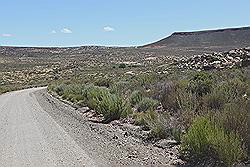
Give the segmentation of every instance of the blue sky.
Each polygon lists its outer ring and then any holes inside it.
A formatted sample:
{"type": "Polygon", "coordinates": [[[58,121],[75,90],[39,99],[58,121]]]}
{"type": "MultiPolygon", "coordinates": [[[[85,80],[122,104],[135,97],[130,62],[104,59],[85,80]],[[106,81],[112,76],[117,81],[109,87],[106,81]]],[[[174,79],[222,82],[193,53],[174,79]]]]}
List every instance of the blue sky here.
{"type": "Polygon", "coordinates": [[[250,0],[155,0],[0,0],[0,45],[37,46],[67,46],[92,45],[102,45],[123,46],[140,45],[152,42],[167,36],[176,31],[188,31],[229,27],[250,26],[250,0]]]}

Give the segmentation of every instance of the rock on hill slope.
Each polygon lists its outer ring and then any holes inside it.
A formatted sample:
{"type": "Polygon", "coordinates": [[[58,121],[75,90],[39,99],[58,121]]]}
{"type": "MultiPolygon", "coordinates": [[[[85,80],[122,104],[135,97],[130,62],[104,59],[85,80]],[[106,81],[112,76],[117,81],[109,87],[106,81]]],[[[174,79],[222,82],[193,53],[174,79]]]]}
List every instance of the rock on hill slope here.
{"type": "Polygon", "coordinates": [[[218,53],[216,52],[209,54],[195,55],[191,57],[187,58],[183,58],[179,61],[177,63],[177,67],[179,68],[203,70],[220,69],[238,67],[245,67],[250,66],[250,47],[247,48],[235,49],[234,49],[227,52],[222,52],[218,53]]]}
{"type": "Polygon", "coordinates": [[[231,28],[227,29],[209,30],[205,31],[187,32],[176,32],[174,33],[170,36],[154,43],[143,46],[152,48],[157,47],[223,47],[228,46],[236,48],[239,48],[249,46],[250,42],[250,27],[244,27],[240,28],[231,28]]]}

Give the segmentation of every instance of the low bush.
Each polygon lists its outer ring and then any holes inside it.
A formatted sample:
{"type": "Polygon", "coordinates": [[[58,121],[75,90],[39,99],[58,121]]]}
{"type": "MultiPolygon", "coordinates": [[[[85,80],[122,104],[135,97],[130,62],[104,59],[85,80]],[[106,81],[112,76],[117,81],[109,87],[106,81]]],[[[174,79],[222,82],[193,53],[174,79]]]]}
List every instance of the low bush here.
{"type": "Polygon", "coordinates": [[[63,89],[62,98],[66,99],[74,103],[79,102],[81,100],[83,100],[82,92],[84,88],[82,85],[78,84],[70,84],[63,87],[63,89]]]}
{"type": "Polygon", "coordinates": [[[135,83],[136,81],[136,85],[138,85],[146,89],[150,87],[150,85],[158,81],[158,77],[157,79],[158,76],[154,73],[143,73],[145,74],[141,74],[137,76],[136,77],[134,81],[135,83]]]}
{"type": "Polygon", "coordinates": [[[51,85],[47,88],[51,91],[55,91],[54,92],[61,96],[62,95],[63,95],[64,90],[66,86],[67,85],[62,83],[60,84],[51,85]]]}
{"type": "Polygon", "coordinates": [[[159,102],[158,101],[151,98],[146,97],[144,98],[140,101],[138,105],[138,109],[136,109],[140,112],[144,112],[148,110],[154,110],[159,104],[159,102]]]}
{"type": "Polygon", "coordinates": [[[61,95],[63,99],[66,99],[74,103],[78,103],[79,101],[83,100],[82,92],[84,88],[84,86],[80,84],[66,84],[62,83],[60,84],[50,85],[48,88],[49,91],[53,91],[59,95],[60,97],[61,95]]]}
{"type": "Polygon", "coordinates": [[[225,129],[228,133],[233,132],[239,134],[239,135],[243,142],[247,150],[248,154],[250,153],[250,135],[249,131],[250,119],[250,115],[249,111],[250,105],[250,100],[248,99],[243,99],[234,103],[230,103],[226,105],[225,106],[224,110],[221,111],[216,114],[216,121],[221,123],[225,129]]]}
{"type": "Polygon", "coordinates": [[[138,112],[134,113],[133,118],[134,116],[135,122],[135,124],[141,126],[145,127],[144,128],[144,129],[148,129],[149,131],[149,122],[156,119],[157,115],[156,117],[156,112],[152,111],[153,110],[149,110],[145,112],[138,112]]]}
{"type": "Polygon", "coordinates": [[[132,110],[127,102],[118,96],[110,93],[109,89],[102,87],[98,87],[91,85],[89,85],[84,89],[83,94],[84,100],[86,104],[97,112],[97,114],[102,115],[104,118],[104,122],[107,123],[114,120],[118,119],[121,117],[125,117],[129,114],[130,114],[132,110]]]}
{"type": "Polygon", "coordinates": [[[0,94],[9,92],[15,90],[14,88],[8,87],[0,87],[0,94]]]}
{"type": "Polygon", "coordinates": [[[103,87],[99,87],[92,85],[87,85],[83,91],[82,94],[83,98],[84,96],[83,101],[85,104],[86,105],[92,109],[96,109],[97,108],[99,103],[98,102],[103,100],[104,97],[108,94],[110,94],[110,92],[108,88],[103,87]]]}
{"type": "Polygon", "coordinates": [[[187,80],[181,80],[179,81],[167,82],[161,86],[161,91],[160,91],[158,99],[159,99],[162,105],[165,110],[177,112],[180,111],[182,114],[182,112],[191,111],[193,112],[197,110],[198,109],[200,100],[199,99],[189,88],[189,85],[191,83],[187,80]]]}
{"type": "Polygon", "coordinates": [[[113,81],[109,78],[101,78],[97,79],[94,83],[94,85],[101,87],[107,87],[108,88],[112,85],[113,81]]]}
{"type": "Polygon", "coordinates": [[[135,122],[135,124],[143,127],[144,130],[150,130],[150,138],[159,138],[157,139],[166,138],[170,133],[170,128],[168,127],[169,123],[168,120],[168,115],[166,114],[161,113],[161,114],[156,112],[152,110],[148,110],[145,112],[140,112],[134,113],[133,118],[134,116],[135,122]]]}
{"type": "Polygon", "coordinates": [[[104,122],[107,123],[113,120],[125,117],[132,112],[131,107],[138,109],[132,114],[136,125],[140,125],[146,130],[150,130],[150,138],[165,138],[171,135],[178,141],[182,143],[182,148],[196,157],[203,157],[212,156],[217,157],[227,165],[230,165],[236,161],[245,157],[246,151],[249,156],[250,148],[249,122],[250,118],[249,112],[250,104],[249,98],[250,90],[250,82],[249,77],[242,72],[238,75],[230,71],[225,72],[221,71],[216,73],[212,72],[194,72],[192,75],[180,73],[181,76],[173,76],[173,78],[169,78],[165,75],[160,76],[153,72],[142,73],[134,76],[127,76],[121,79],[117,78],[115,82],[111,82],[110,78],[99,79],[93,82],[94,78],[87,80],[94,85],[85,85],[64,83],[49,87],[58,94],[73,102],[79,102],[88,106],[104,117],[104,122]],[[162,112],[155,111],[160,104],[164,107],[162,112]],[[171,114],[171,120],[165,115],[166,111],[171,114]]]}
{"type": "Polygon", "coordinates": [[[217,157],[224,162],[227,166],[231,166],[235,162],[244,158],[246,154],[244,149],[242,148],[242,144],[240,139],[237,133],[232,132],[228,133],[221,127],[215,124],[209,117],[205,116],[198,116],[193,122],[191,126],[183,137],[182,140],[182,146],[183,150],[188,151],[192,155],[196,157],[201,157],[208,156],[208,152],[213,156],[217,157]]]}
{"type": "Polygon", "coordinates": [[[181,143],[182,131],[180,128],[176,127],[172,128],[171,129],[171,134],[175,140],[179,143],[181,143]]]}
{"type": "Polygon", "coordinates": [[[167,114],[168,113],[156,113],[156,117],[155,119],[148,122],[149,126],[149,127],[151,130],[150,137],[159,139],[163,139],[168,137],[170,135],[171,129],[169,126],[169,118],[167,114]]]}
{"type": "Polygon", "coordinates": [[[132,112],[132,111],[128,103],[121,98],[116,95],[112,94],[106,94],[106,95],[102,97],[102,99],[97,100],[97,106],[95,109],[98,114],[102,114],[104,117],[104,123],[106,123],[110,122],[114,120],[120,119],[120,117],[125,117],[132,112]]]}
{"type": "Polygon", "coordinates": [[[172,82],[168,82],[163,84],[162,84],[160,88],[160,91],[158,91],[158,97],[164,109],[172,111],[175,111],[179,109],[179,106],[177,102],[177,87],[176,83],[172,82]]]}
{"type": "Polygon", "coordinates": [[[112,85],[110,89],[111,91],[111,93],[116,94],[125,98],[127,98],[128,97],[131,90],[131,83],[127,81],[119,81],[113,84],[112,85]]]}
{"type": "Polygon", "coordinates": [[[133,91],[130,96],[130,104],[133,106],[135,106],[139,104],[143,98],[143,96],[141,92],[139,91],[133,91]]]}
{"type": "Polygon", "coordinates": [[[235,102],[239,97],[240,99],[243,95],[247,94],[247,92],[249,88],[249,84],[245,82],[244,82],[237,77],[230,80],[222,82],[221,84],[217,85],[217,87],[215,91],[218,92],[224,96],[226,103],[230,103],[235,102]]]}
{"type": "Polygon", "coordinates": [[[204,97],[204,104],[208,109],[213,110],[219,110],[223,109],[224,105],[226,101],[225,100],[225,96],[220,92],[222,91],[218,91],[216,90],[214,91],[210,94],[209,94],[204,97]]]}
{"type": "Polygon", "coordinates": [[[211,92],[212,91],[213,81],[213,75],[207,72],[198,72],[193,75],[193,76],[190,80],[189,84],[189,88],[192,92],[193,93],[199,96],[202,96],[207,94],[211,92]]]}

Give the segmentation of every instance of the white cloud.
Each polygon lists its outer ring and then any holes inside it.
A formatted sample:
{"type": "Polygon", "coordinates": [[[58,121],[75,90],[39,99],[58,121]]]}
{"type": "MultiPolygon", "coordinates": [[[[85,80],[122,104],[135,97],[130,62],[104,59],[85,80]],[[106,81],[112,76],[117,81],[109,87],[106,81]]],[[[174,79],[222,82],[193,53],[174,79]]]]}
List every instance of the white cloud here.
{"type": "Polygon", "coordinates": [[[54,29],[53,31],[52,29],[51,34],[53,34],[57,33],[54,29]]]}
{"type": "Polygon", "coordinates": [[[111,32],[115,31],[115,29],[111,27],[107,26],[102,29],[106,32],[111,32]]]}
{"type": "Polygon", "coordinates": [[[6,37],[12,37],[14,35],[12,34],[1,34],[1,36],[6,37]]]}
{"type": "Polygon", "coordinates": [[[71,30],[67,28],[64,28],[60,31],[63,33],[72,33],[72,30],[71,30]]]}

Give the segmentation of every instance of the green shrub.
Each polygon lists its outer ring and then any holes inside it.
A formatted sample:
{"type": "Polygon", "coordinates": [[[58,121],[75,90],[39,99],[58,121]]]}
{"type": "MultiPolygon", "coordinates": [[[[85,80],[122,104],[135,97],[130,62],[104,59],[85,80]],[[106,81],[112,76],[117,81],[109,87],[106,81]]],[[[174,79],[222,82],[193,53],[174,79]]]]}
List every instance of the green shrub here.
{"type": "Polygon", "coordinates": [[[247,93],[249,86],[249,84],[245,82],[244,82],[237,78],[234,78],[225,82],[223,82],[219,85],[218,85],[216,90],[214,91],[221,93],[227,103],[229,103],[233,102],[239,98],[240,96],[240,98],[245,94],[247,93]]]}
{"type": "Polygon", "coordinates": [[[163,113],[158,113],[152,110],[148,110],[145,112],[140,112],[134,113],[133,118],[134,116],[135,122],[135,124],[141,126],[146,130],[150,130],[150,138],[166,138],[169,134],[170,129],[169,126],[168,115],[163,113]]]}
{"type": "Polygon", "coordinates": [[[82,91],[85,88],[82,85],[78,84],[70,84],[68,85],[67,85],[61,88],[62,90],[62,96],[63,98],[68,100],[72,102],[77,102],[81,100],[83,100],[82,91]]]}
{"type": "Polygon", "coordinates": [[[136,77],[134,81],[135,83],[136,81],[136,85],[138,85],[142,87],[147,88],[151,85],[150,84],[154,83],[158,81],[157,75],[154,73],[144,73],[146,74],[141,74],[136,77]]]}
{"type": "Polygon", "coordinates": [[[176,127],[171,129],[171,134],[178,143],[182,142],[181,141],[182,131],[180,128],[176,127]]]}
{"type": "Polygon", "coordinates": [[[154,110],[159,104],[159,102],[158,101],[151,98],[145,97],[147,98],[144,98],[139,102],[138,107],[138,111],[140,112],[144,112],[148,110],[154,110]]]}
{"type": "Polygon", "coordinates": [[[209,135],[210,131],[212,128],[210,122],[210,120],[204,117],[197,117],[193,122],[191,126],[183,137],[182,142],[182,148],[185,150],[187,150],[191,153],[189,154],[194,154],[198,156],[204,156],[208,150],[209,153],[210,152],[209,143],[207,137],[209,135]]]}
{"type": "Polygon", "coordinates": [[[225,100],[225,96],[220,92],[222,91],[218,91],[216,90],[214,91],[210,94],[209,94],[204,97],[204,105],[209,109],[214,110],[218,110],[223,109],[224,105],[226,101],[225,100]]]}
{"type": "Polygon", "coordinates": [[[247,149],[249,155],[250,151],[250,125],[250,115],[249,111],[250,105],[250,100],[248,99],[243,99],[234,103],[230,103],[225,106],[224,110],[221,111],[217,113],[216,117],[216,121],[221,123],[227,132],[234,132],[238,134],[239,134],[247,149]]]}
{"type": "Polygon", "coordinates": [[[96,109],[96,110],[98,114],[102,114],[104,117],[104,123],[106,123],[110,122],[114,120],[120,119],[120,117],[125,117],[129,114],[130,114],[132,110],[131,109],[128,103],[121,98],[116,95],[112,94],[105,94],[107,95],[103,96],[102,100],[96,102],[98,103],[96,109]]]}
{"type": "Polygon", "coordinates": [[[143,98],[143,96],[141,92],[139,91],[133,91],[130,96],[130,102],[132,106],[134,106],[138,104],[139,104],[139,103],[143,98]]]}
{"type": "Polygon", "coordinates": [[[202,96],[207,94],[211,92],[212,90],[213,81],[213,77],[210,73],[202,72],[198,72],[190,79],[189,88],[193,93],[199,96],[202,96]]]}
{"type": "Polygon", "coordinates": [[[83,100],[82,92],[84,88],[84,86],[80,84],[66,84],[62,83],[60,84],[50,85],[48,88],[49,91],[52,91],[56,93],[60,96],[62,96],[63,99],[66,99],[74,103],[78,103],[79,101],[83,100]]]}
{"type": "Polygon", "coordinates": [[[170,83],[165,83],[163,86],[162,84],[161,91],[159,98],[159,99],[164,109],[169,110],[177,111],[178,110],[180,106],[178,104],[177,99],[178,101],[177,87],[176,83],[172,82],[170,83]]]}
{"type": "Polygon", "coordinates": [[[125,117],[129,114],[131,113],[131,109],[128,103],[124,100],[118,96],[110,93],[109,89],[103,87],[99,87],[91,85],[88,86],[86,86],[83,92],[83,96],[85,100],[85,102],[88,106],[96,111],[98,115],[103,115],[105,124],[106,123],[118,119],[121,117],[125,117]]]}
{"type": "Polygon", "coordinates": [[[194,111],[198,108],[199,104],[199,101],[196,95],[191,92],[192,91],[188,89],[189,81],[187,80],[181,80],[179,81],[174,81],[169,83],[165,83],[161,88],[159,99],[164,109],[171,111],[177,112],[178,111],[182,112],[191,111],[193,112],[194,111]]]}
{"type": "Polygon", "coordinates": [[[245,156],[245,152],[242,146],[241,140],[237,134],[232,132],[230,133],[226,133],[224,129],[218,126],[206,116],[200,116],[195,119],[185,135],[183,136],[182,141],[182,148],[187,151],[192,155],[196,157],[201,157],[208,156],[208,152],[212,155],[214,152],[214,156],[217,157],[224,162],[227,166],[231,166],[232,164],[238,160],[242,160],[245,156]]]}
{"type": "Polygon", "coordinates": [[[99,87],[92,85],[87,85],[84,90],[83,89],[82,95],[84,98],[83,100],[86,105],[92,109],[96,109],[98,106],[98,102],[103,100],[104,97],[108,94],[110,94],[110,92],[108,88],[103,87],[99,87]]]}
{"type": "Polygon", "coordinates": [[[170,134],[171,130],[169,126],[169,119],[167,114],[163,113],[159,114],[161,113],[156,113],[156,117],[155,119],[148,122],[149,126],[149,127],[151,130],[150,137],[161,139],[167,138],[170,134]]]}
{"type": "Polygon", "coordinates": [[[109,88],[112,84],[113,83],[111,79],[109,78],[101,78],[97,79],[94,83],[94,85],[101,87],[105,87],[109,88]]]}
{"type": "Polygon", "coordinates": [[[149,114],[146,112],[135,112],[137,113],[133,113],[133,117],[135,121],[134,124],[139,126],[143,126],[145,130],[146,129],[149,130],[147,125],[146,118],[146,114],[149,114]]]}
{"type": "Polygon", "coordinates": [[[0,94],[10,92],[15,90],[19,90],[18,89],[17,87],[10,86],[6,86],[4,87],[0,87],[0,94]]]}
{"type": "Polygon", "coordinates": [[[113,85],[112,83],[111,89],[111,93],[116,94],[125,98],[129,95],[131,87],[131,86],[130,82],[126,81],[119,81],[115,83],[113,85]]]}
{"type": "Polygon", "coordinates": [[[66,84],[62,84],[64,83],[57,85],[53,88],[52,86],[53,91],[57,93],[58,95],[62,96],[66,86],[66,84]]]}
{"type": "Polygon", "coordinates": [[[191,111],[193,112],[198,111],[198,110],[200,106],[200,102],[199,98],[190,91],[185,89],[184,89],[179,88],[178,87],[176,95],[177,94],[176,100],[180,110],[182,111],[180,112],[187,112],[191,111]]]}
{"type": "Polygon", "coordinates": [[[239,160],[241,160],[246,157],[246,153],[244,149],[242,148],[242,144],[240,138],[237,134],[232,132],[228,134],[227,135],[223,129],[215,128],[213,134],[209,136],[209,139],[208,139],[211,144],[213,151],[214,149],[219,159],[223,161],[227,166],[231,166],[236,162],[239,160]]]}

